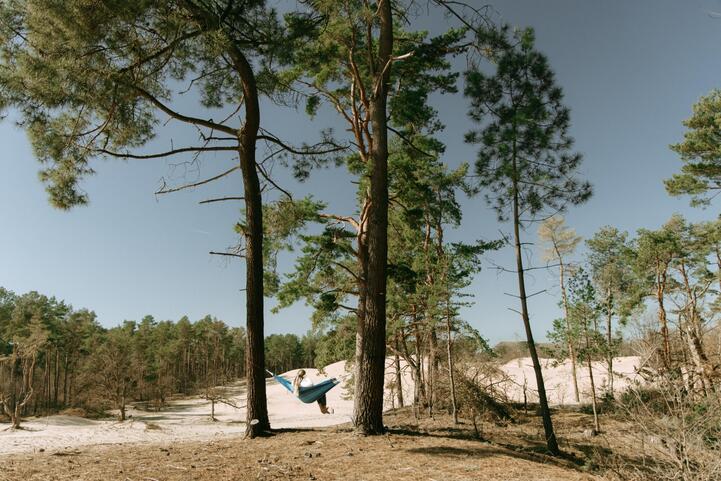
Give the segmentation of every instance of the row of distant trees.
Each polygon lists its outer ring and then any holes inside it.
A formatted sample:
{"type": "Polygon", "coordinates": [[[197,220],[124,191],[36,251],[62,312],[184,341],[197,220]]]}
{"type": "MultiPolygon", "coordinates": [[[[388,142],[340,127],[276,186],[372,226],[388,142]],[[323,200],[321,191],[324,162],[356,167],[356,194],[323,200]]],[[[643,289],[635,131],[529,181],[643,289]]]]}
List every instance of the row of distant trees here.
{"type": "MultiPolygon", "coordinates": [[[[177,321],[157,321],[150,315],[138,322],[126,321],[120,326],[108,329],[101,326],[93,312],[85,309],[76,310],[63,301],[34,292],[18,295],[0,287],[0,412],[18,427],[22,416],[52,413],[69,408],[82,408],[91,412],[113,407],[118,410],[120,419],[125,419],[126,406],[131,402],[145,402],[148,408],[161,409],[173,394],[204,394],[209,389],[245,377],[244,360],[246,344],[245,330],[241,327],[230,327],[220,320],[207,316],[192,323],[186,316],[177,321]]],[[[309,333],[301,338],[292,334],[268,336],[266,340],[267,367],[277,372],[313,365],[317,354],[320,362],[331,362],[348,356],[347,352],[338,351],[331,334],[323,336],[309,333]]]]}

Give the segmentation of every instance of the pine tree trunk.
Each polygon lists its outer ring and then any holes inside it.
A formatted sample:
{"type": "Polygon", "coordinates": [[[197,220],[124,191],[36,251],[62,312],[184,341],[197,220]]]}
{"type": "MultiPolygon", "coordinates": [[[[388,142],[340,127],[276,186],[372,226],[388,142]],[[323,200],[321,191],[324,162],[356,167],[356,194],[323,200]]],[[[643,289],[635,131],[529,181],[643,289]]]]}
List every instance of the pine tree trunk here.
{"type": "Polygon", "coordinates": [[[121,422],[126,420],[126,405],[125,396],[121,396],[119,401],[120,419],[121,422]]]}
{"type": "Polygon", "coordinates": [[[427,373],[427,385],[426,389],[427,395],[427,404],[429,417],[433,416],[436,395],[435,390],[435,381],[437,377],[438,369],[437,336],[435,328],[432,324],[433,320],[429,319],[428,321],[431,326],[428,338],[429,342],[429,348],[427,373]]]}
{"type": "MultiPolygon", "coordinates": [[[[513,206],[513,224],[514,230],[515,252],[519,290],[519,295],[521,303],[521,313],[527,339],[529,351],[533,364],[537,384],[540,406],[547,446],[550,453],[554,455],[560,454],[552,422],[551,415],[547,400],[541,365],[538,356],[531,328],[527,304],[527,298],[525,286],[524,270],[520,237],[520,214],[517,181],[514,177],[513,206]]],[[[517,170],[514,157],[514,171],[517,170]]],[[[517,172],[514,172],[514,176],[517,176],[517,172]]]]}
{"type": "Polygon", "coordinates": [[[59,351],[56,346],[55,351],[55,355],[54,378],[53,404],[53,408],[57,408],[58,404],[60,373],[60,355],[59,351]]]}
{"type": "Polygon", "coordinates": [[[450,304],[450,298],[447,302],[446,324],[448,341],[447,342],[447,358],[449,370],[449,378],[451,399],[453,423],[456,426],[458,423],[457,404],[456,397],[452,351],[452,328],[450,304]]]}
{"type": "Polygon", "coordinates": [[[608,350],[607,355],[607,373],[610,397],[614,398],[614,385],[613,362],[614,353],[612,331],[612,311],[613,301],[611,288],[609,285],[607,292],[607,335],[607,346],[608,350]]]}
{"type": "Polygon", "coordinates": [[[587,353],[586,355],[587,365],[591,387],[591,393],[592,409],[594,420],[594,429],[595,433],[600,433],[600,427],[597,409],[597,404],[595,384],[594,379],[592,365],[590,340],[589,338],[588,327],[585,320],[584,324],[586,347],[587,353]]]}
{"type": "Polygon", "coordinates": [[[391,60],[393,45],[393,24],[390,0],[383,0],[378,5],[379,21],[378,60],[372,77],[376,82],[369,109],[373,138],[370,162],[370,211],[368,227],[368,251],[367,292],[365,318],[358,327],[356,358],[356,380],[353,422],[356,430],[364,434],[380,434],[384,432],[383,419],[383,401],[386,339],[386,278],[387,256],[388,194],[388,157],[387,100],[390,69],[386,67],[391,60]]]}
{"type": "Polygon", "coordinates": [[[395,349],[394,362],[396,374],[396,394],[398,405],[399,407],[403,407],[404,403],[403,394],[403,390],[402,375],[399,354],[398,356],[399,344],[399,337],[400,333],[396,333],[395,338],[395,349]]]}
{"type": "Polygon", "coordinates": [[[668,324],[666,312],[664,305],[664,300],[666,280],[667,275],[665,265],[662,271],[659,270],[659,266],[657,263],[657,284],[656,295],[658,306],[658,315],[661,328],[661,332],[663,343],[663,362],[664,366],[667,370],[670,368],[671,360],[671,354],[668,324]]]}
{"type": "Polygon", "coordinates": [[[244,231],[246,242],[245,258],[246,262],[246,365],[247,380],[246,436],[252,438],[271,429],[267,410],[264,347],[263,240],[262,200],[256,162],[256,143],[260,122],[260,115],[257,86],[252,68],[245,57],[239,50],[231,48],[230,56],[242,82],[245,111],[245,122],[239,134],[240,146],[239,150],[240,166],[243,177],[245,205],[245,222],[244,231]]]}

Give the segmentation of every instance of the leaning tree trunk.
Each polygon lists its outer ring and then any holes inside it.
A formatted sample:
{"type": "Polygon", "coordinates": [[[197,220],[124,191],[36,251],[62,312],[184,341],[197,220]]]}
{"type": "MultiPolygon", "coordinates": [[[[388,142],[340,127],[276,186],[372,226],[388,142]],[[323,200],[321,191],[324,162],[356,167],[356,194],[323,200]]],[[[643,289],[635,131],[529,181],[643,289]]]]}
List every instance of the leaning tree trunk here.
{"type": "Polygon", "coordinates": [[[393,42],[393,26],[390,0],[381,0],[378,7],[379,17],[378,61],[372,76],[376,80],[369,110],[373,139],[370,160],[370,208],[368,228],[368,253],[367,290],[365,318],[358,326],[356,358],[356,382],[353,423],[357,431],[366,434],[380,434],[384,432],[383,419],[383,402],[386,338],[386,291],[388,200],[388,150],[387,107],[388,86],[393,42]]]}
{"type": "MultiPolygon", "coordinates": [[[[541,365],[538,356],[532,332],[529,318],[525,285],[524,271],[520,238],[520,220],[519,197],[517,184],[517,180],[514,178],[513,195],[513,216],[515,248],[515,252],[519,290],[519,295],[521,303],[521,313],[527,339],[529,351],[533,364],[537,384],[540,408],[543,421],[545,435],[548,451],[557,456],[560,452],[553,427],[550,411],[547,400],[541,365]]],[[[516,163],[514,157],[514,172],[516,169],[516,163]]],[[[517,175],[516,171],[513,176],[517,175]]]]}
{"type": "Polygon", "coordinates": [[[231,57],[242,83],[245,108],[245,122],[239,133],[239,155],[240,167],[243,177],[246,216],[244,230],[246,245],[245,255],[246,263],[246,354],[245,358],[247,382],[246,436],[252,438],[271,429],[267,409],[264,350],[263,247],[263,231],[262,200],[255,156],[256,152],[256,143],[260,122],[260,114],[257,88],[254,74],[251,66],[243,54],[238,49],[231,49],[231,57]]]}

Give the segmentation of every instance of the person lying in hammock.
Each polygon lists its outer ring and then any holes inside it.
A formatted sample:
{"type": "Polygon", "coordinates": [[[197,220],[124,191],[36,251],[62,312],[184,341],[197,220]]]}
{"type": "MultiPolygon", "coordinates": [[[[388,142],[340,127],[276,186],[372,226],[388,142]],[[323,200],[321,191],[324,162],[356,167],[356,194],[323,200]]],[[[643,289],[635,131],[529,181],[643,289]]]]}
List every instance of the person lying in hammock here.
{"type": "MultiPolygon", "coordinates": [[[[297,374],[293,382],[293,387],[294,395],[300,396],[300,392],[302,388],[310,387],[314,385],[311,380],[306,378],[306,372],[302,369],[300,369],[297,374]]],[[[333,409],[327,407],[327,401],[326,396],[324,393],[316,402],[318,403],[320,410],[323,414],[333,414],[333,409]]]]}

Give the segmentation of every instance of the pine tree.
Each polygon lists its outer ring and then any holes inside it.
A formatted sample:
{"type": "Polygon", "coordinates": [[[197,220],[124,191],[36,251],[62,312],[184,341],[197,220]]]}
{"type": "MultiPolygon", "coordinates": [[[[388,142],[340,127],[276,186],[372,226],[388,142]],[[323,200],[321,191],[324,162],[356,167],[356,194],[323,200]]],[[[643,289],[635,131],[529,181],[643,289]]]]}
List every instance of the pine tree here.
{"type": "MultiPolygon", "coordinates": [[[[459,51],[466,29],[453,29],[432,39],[424,32],[404,32],[396,23],[410,15],[401,2],[383,0],[373,6],[367,3],[324,0],[312,3],[311,12],[325,20],[318,35],[295,56],[286,78],[307,97],[306,109],[312,116],[324,102],[333,108],[348,127],[355,152],[341,160],[351,174],[358,177],[358,209],[355,213],[319,212],[327,226],[322,236],[309,240],[333,256],[325,258],[341,271],[337,289],[323,294],[307,292],[320,300],[318,314],[333,313],[340,306],[357,317],[358,326],[355,362],[355,394],[354,421],[357,431],[369,434],[383,433],[382,415],[384,362],[386,351],[388,279],[389,167],[389,139],[395,136],[410,148],[422,151],[423,147],[415,144],[417,135],[433,133],[442,127],[427,99],[434,92],[454,92],[458,74],[450,71],[449,56],[459,51]],[[342,302],[350,297],[357,301],[355,307],[342,302]]],[[[326,271],[322,280],[328,287],[337,281],[326,271]]],[[[298,169],[301,177],[308,175],[307,164],[298,169]]],[[[309,262],[299,265],[300,270],[318,265],[309,262]]],[[[294,292],[309,291],[305,286],[295,285],[294,292]]]]}
{"type": "Polygon", "coordinates": [[[578,351],[579,360],[586,362],[590,384],[592,409],[594,420],[594,430],[596,434],[600,432],[596,388],[593,370],[593,362],[604,349],[604,340],[598,328],[599,309],[596,303],[597,294],[589,277],[585,270],[581,268],[571,278],[569,284],[569,311],[570,321],[575,331],[579,333],[582,340],[581,347],[578,351]]]}
{"type": "Polygon", "coordinates": [[[673,196],[688,195],[692,196],[692,205],[708,205],[716,195],[715,191],[721,190],[721,121],[721,91],[715,90],[708,95],[700,99],[693,107],[693,115],[683,123],[688,129],[682,142],[672,145],[671,149],[680,155],[684,163],[680,173],[665,181],[666,190],[673,196]]]}
{"type": "Polygon", "coordinates": [[[245,220],[239,225],[244,241],[247,336],[246,369],[248,380],[248,436],[254,436],[270,428],[266,406],[263,337],[263,229],[260,169],[256,160],[256,143],[261,138],[283,151],[302,153],[308,149],[294,149],[260,128],[260,95],[279,91],[274,65],[288,57],[312,22],[306,15],[289,14],[285,23],[261,0],[238,2],[184,0],[97,2],[91,8],[83,1],[23,0],[3,3],[0,9],[0,108],[12,108],[29,133],[34,152],[43,165],[41,176],[53,205],[66,209],[89,202],[80,185],[83,178],[94,173],[93,166],[98,158],[152,159],[183,155],[197,156],[210,152],[227,152],[237,156],[236,166],[200,181],[177,186],[163,185],[158,194],[197,187],[240,171],[243,179],[243,194],[229,198],[245,202],[245,220]],[[162,119],[166,118],[198,130],[197,141],[166,150],[149,154],[137,152],[161,132],[162,119]],[[176,101],[186,86],[200,98],[204,113],[196,117],[180,111],[176,101]],[[240,126],[232,114],[216,122],[207,109],[216,108],[229,113],[244,110],[240,126]]]}
{"type": "Polygon", "coordinates": [[[621,340],[614,331],[613,324],[613,318],[618,317],[620,324],[624,324],[628,313],[629,304],[628,293],[634,291],[632,270],[633,258],[633,253],[627,241],[628,234],[610,226],[602,227],[591,239],[585,241],[588,248],[588,262],[596,291],[601,297],[600,301],[606,321],[606,345],[604,351],[607,365],[608,387],[608,393],[612,398],[614,394],[614,386],[613,360],[617,353],[621,340]]]}
{"type": "Polygon", "coordinates": [[[480,145],[475,167],[479,188],[486,191],[485,199],[495,210],[500,221],[510,220],[512,224],[521,311],[530,353],[534,366],[548,450],[553,454],[559,453],[545,391],[541,367],[533,338],[527,301],[521,232],[521,228],[538,219],[564,210],[567,206],[585,202],[591,194],[590,184],[575,179],[574,175],[581,162],[581,155],[571,151],[573,142],[568,133],[570,122],[568,109],[562,105],[562,90],[557,86],[546,57],[533,48],[534,38],[532,30],[524,30],[509,37],[504,48],[498,50],[494,58],[496,69],[494,75],[488,75],[476,68],[467,72],[465,93],[471,104],[469,115],[474,122],[485,126],[466,135],[467,142],[480,145]]]}

